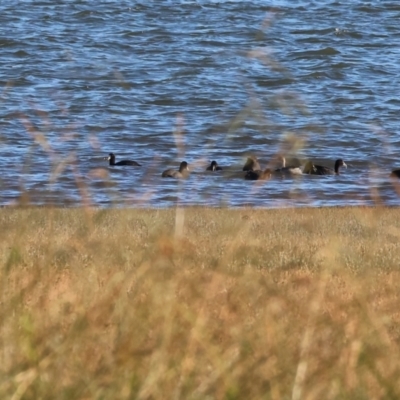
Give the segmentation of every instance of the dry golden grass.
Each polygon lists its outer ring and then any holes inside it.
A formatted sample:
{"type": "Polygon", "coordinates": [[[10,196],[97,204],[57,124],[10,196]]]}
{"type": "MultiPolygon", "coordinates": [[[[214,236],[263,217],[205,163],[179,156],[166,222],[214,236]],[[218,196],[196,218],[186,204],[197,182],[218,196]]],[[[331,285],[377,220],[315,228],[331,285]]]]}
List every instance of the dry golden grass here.
{"type": "Polygon", "coordinates": [[[398,209],[376,208],[345,208],[264,210],[246,209],[239,210],[196,208],[180,210],[105,210],[35,208],[20,209],[3,208],[0,212],[1,234],[1,327],[0,398],[19,399],[381,399],[400,399],[400,215],[398,209]]]}

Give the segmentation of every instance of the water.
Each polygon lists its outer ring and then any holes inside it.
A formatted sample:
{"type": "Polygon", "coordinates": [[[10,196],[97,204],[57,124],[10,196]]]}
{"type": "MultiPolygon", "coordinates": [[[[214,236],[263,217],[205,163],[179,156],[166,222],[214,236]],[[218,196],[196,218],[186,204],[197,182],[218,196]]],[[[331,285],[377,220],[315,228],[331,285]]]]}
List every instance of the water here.
{"type": "Polygon", "coordinates": [[[400,5],[394,1],[275,1],[266,6],[265,1],[92,1],[70,0],[57,5],[52,1],[30,1],[0,2],[0,81],[2,89],[0,100],[1,130],[1,205],[17,204],[22,196],[34,204],[161,207],[179,204],[275,207],[291,206],[369,205],[378,202],[390,205],[400,205],[396,188],[387,175],[397,166],[400,138],[397,132],[399,107],[400,5]],[[330,166],[336,158],[342,157],[350,167],[339,176],[286,178],[277,177],[263,183],[245,181],[241,169],[248,154],[256,154],[264,167],[281,151],[289,158],[308,159],[330,166]],[[181,182],[160,178],[164,169],[178,166],[181,160],[187,160],[193,172],[188,180],[181,182]],[[104,159],[112,150],[118,159],[130,158],[142,163],[142,167],[109,167],[104,159]],[[226,168],[222,174],[207,174],[203,170],[213,158],[226,168]]]}

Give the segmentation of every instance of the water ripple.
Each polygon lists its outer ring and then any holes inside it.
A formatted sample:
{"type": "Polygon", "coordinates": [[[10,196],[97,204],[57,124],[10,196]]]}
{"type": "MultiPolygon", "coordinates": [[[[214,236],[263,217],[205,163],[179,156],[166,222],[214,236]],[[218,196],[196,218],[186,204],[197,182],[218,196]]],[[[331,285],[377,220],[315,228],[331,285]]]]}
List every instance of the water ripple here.
{"type": "Polygon", "coordinates": [[[76,205],[85,202],[104,207],[116,206],[163,207],[178,204],[242,207],[318,206],[372,204],[378,199],[389,205],[399,205],[398,193],[388,174],[398,163],[399,140],[397,133],[399,100],[397,83],[399,51],[398,45],[400,8],[396,3],[356,0],[349,4],[332,0],[320,2],[276,0],[273,10],[261,0],[243,2],[202,0],[193,1],[84,3],[72,0],[65,4],[36,2],[34,7],[19,7],[6,2],[0,3],[1,92],[0,96],[2,164],[10,166],[1,176],[2,204],[13,204],[24,196],[36,204],[76,205]],[[241,168],[247,155],[256,154],[263,166],[269,165],[279,151],[290,157],[331,165],[336,157],[344,157],[350,167],[339,177],[276,178],[262,183],[244,181],[241,168]],[[184,158],[194,170],[189,180],[180,182],[161,179],[160,172],[167,166],[177,166],[184,158]],[[142,169],[109,167],[104,157],[112,150],[121,158],[133,158],[143,163],[142,169]],[[217,175],[205,174],[204,168],[213,158],[224,165],[226,172],[217,175]]]}

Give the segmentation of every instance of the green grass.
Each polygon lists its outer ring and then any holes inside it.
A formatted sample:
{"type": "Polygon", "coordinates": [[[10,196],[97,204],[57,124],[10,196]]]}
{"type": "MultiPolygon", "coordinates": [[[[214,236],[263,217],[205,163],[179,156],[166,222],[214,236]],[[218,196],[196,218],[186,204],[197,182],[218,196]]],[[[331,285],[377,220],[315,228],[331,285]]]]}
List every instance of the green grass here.
{"type": "Polygon", "coordinates": [[[344,208],[257,210],[212,209],[199,207],[179,210],[110,210],[31,208],[4,208],[0,210],[1,264],[0,397],[14,399],[368,399],[400,399],[400,278],[400,215],[397,209],[379,208],[344,208]]]}

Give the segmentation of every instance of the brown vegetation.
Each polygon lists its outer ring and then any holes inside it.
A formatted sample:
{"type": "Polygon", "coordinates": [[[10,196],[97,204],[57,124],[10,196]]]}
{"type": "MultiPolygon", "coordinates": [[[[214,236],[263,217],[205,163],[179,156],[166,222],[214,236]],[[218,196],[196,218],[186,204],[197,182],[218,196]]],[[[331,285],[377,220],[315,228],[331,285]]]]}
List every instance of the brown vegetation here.
{"type": "Polygon", "coordinates": [[[1,238],[0,397],[14,399],[369,399],[400,399],[400,272],[400,215],[397,209],[371,208],[281,209],[277,210],[199,208],[171,210],[105,210],[37,208],[0,210],[1,238]]]}

